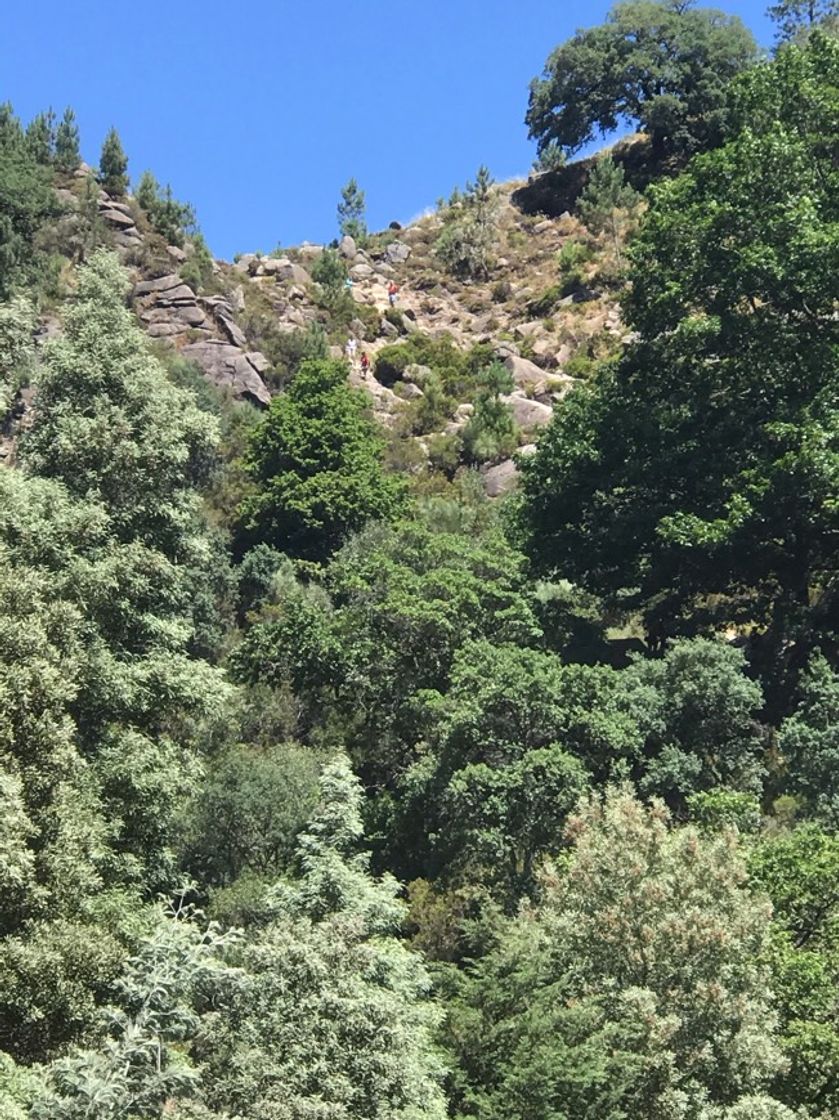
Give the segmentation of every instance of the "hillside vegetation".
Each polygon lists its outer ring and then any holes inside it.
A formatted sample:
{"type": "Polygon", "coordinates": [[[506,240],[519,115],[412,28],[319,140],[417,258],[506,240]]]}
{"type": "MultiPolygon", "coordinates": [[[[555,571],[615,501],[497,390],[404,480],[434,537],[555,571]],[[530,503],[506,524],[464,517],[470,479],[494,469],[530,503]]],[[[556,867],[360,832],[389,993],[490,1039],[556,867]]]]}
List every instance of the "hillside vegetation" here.
{"type": "Polygon", "coordinates": [[[109,132],[96,170],[82,162],[74,111],[21,123],[7,104],[0,119],[0,1120],[813,1120],[839,1119],[839,168],[839,43],[834,5],[777,4],[778,48],[765,58],[736,18],[668,0],[630,0],[550,54],[526,111],[538,158],[528,182],[495,183],[486,167],[408,226],[369,231],[362,187],[351,178],[338,201],[335,241],[213,259],[192,209],[147,171],[135,180],[117,131],[109,132]],[[567,161],[617,124],[638,130],[601,153],[567,161]]]}

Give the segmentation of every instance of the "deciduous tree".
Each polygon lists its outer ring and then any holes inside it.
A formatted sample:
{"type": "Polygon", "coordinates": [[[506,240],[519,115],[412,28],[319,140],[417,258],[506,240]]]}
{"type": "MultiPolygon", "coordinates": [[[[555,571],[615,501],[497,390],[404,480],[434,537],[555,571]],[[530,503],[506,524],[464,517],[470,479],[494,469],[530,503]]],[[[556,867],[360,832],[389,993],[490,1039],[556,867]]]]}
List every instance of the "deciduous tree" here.
{"type": "Polygon", "coordinates": [[[571,155],[591,141],[598,132],[604,135],[626,122],[633,122],[650,134],[654,150],[660,153],[697,150],[717,144],[725,131],[727,85],[736,74],[757,60],[757,50],[752,36],[740,20],[713,8],[696,8],[676,0],[626,0],[612,8],[604,24],[578,32],[549,56],[543,76],[532,81],[526,122],[541,151],[557,142],[571,155]]]}

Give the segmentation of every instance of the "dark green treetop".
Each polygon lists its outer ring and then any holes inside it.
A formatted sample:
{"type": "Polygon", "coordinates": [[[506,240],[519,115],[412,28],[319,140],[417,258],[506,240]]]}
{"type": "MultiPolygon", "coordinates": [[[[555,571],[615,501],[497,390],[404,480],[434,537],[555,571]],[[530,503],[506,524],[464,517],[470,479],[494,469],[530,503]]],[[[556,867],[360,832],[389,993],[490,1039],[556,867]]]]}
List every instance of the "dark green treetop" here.
{"type": "Polygon", "coordinates": [[[733,77],[757,58],[754,39],[740,20],[713,8],[695,8],[678,0],[624,0],[611,10],[604,24],[578,32],[549,56],[543,76],[532,81],[526,122],[541,151],[556,142],[570,155],[599,135],[615,130],[622,123],[633,122],[650,135],[655,149],[690,151],[717,143],[725,122],[726,87],[733,77]]]}

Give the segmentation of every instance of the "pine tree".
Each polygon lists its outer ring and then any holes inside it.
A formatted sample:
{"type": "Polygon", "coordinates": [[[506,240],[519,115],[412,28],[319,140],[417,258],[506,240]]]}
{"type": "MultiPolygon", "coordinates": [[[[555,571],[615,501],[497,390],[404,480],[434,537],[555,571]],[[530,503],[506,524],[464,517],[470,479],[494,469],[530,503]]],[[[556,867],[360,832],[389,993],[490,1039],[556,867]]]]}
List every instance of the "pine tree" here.
{"type": "Polygon", "coordinates": [[[481,165],[477,171],[475,183],[467,182],[465,197],[467,205],[472,205],[479,209],[488,207],[491,195],[491,189],[494,184],[493,178],[486,165],[481,165]]]}
{"type": "Polygon", "coordinates": [[[484,462],[509,456],[515,450],[517,442],[517,428],[509,405],[501,399],[502,395],[511,393],[514,387],[512,375],[501,362],[495,361],[479,375],[479,388],[475,401],[474,411],[463,431],[463,443],[469,457],[476,462],[484,462]]]}
{"type": "Polygon", "coordinates": [[[40,113],[32,119],[26,131],[26,144],[31,157],[36,163],[46,166],[53,164],[55,140],[55,115],[51,109],[44,113],[40,113]]]}
{"type": "MultiPolygon", "coordinates": [[[[10,103],[0,104],[0,299],[8,297],[20,283],[43,284],[47,254],[38,244],[36,236],[46,220],[56,215],[56,199],[51,187],[49,167],[37,161],[10,103]]],[[[30,137],[33,146],[40,148],[42,156],[45,149],[40,134],[43,125],[49,128],[46,119],[35,128],[30,137]]]]}
{"type": "Polygon", "coordinates": [[[158,182],[153,174],[150,170],[145,170],[142,175],[135,191],[135,197],[138,204],[146,211],[151,214],[159,199],[160,189],[158,182]]]}
{"type": "Polygon", "coordinates": [[[367,228],[365,220],[365,194],[359,187],[355,178],[351,178],[342,189],[341,196],[337,209],[339,229],[342,236],[349,236],[358,242],[363,242],[367,235],[367,228]]]}
{"type": "Polygon", "coordinates": [[[58,125],[55,137],[55,164],[60,171],[71,172],[77,168],[80,162],[79,133],[74,110],[69,106],[65,109],[62,119],[58,125]]]}
{"type": "Polygon", "coordinates": [[[0,103],[0,148],[11,148],[21,143],[25,135],[20,121],[14,112],[13,106],[10,102],[0,103]]]}
{"type": "Polygon", "coordinates": [[[99,180],[104,190],[109,194],[119,196],[124,194],[128,187],[128,178],[127,173],[128,161],[117,132],[115,128],[111,128],[105,139],[100,157],[99,180]]]}
{"type": "Polygon", "coordinates": [[[496,234],[497,203],[492,191],[494,181],[487,167],[483,164],[478,170],[475,182],[468,182],[463,196],[455,188],[450,199],[450,212],[443,230],[435,246],[435,251],[443,264],[455,274],[470,277],[483,277],[488,274],[491,261],[491,252],[496,234]]]}
{"type": "Polygon", "coordinates": [[[597,160],[578,202],[579,215],[590,231],[596,234],[606,230],[611,236],[618,265],[622,263],[620,243],[620,212],[631,212],[641,199],[638,193],[626,183],[623,167],[606,154],[597,160]]]}
{"type": "Polygon", "coordinates": [[[835,25],[839,15],[839,3],[835,0],[782,0],[770,6],[767,13],[778,26],[777,36],[782,42],[793,40],[799,41],[805,38],[812,30],[821,25],[835,25]]]}

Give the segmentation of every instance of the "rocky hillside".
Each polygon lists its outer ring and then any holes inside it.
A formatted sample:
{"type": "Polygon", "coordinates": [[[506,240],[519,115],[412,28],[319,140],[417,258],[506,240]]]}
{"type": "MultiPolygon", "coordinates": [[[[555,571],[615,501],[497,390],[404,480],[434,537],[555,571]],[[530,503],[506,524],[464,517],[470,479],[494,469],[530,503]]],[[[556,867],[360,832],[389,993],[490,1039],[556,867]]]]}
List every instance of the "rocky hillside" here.
{"type": "MultiPolygon", "coordinates": [[[[402,446],[395,459],[413,469],[422,463],[435,436],[456,437],[473,415],[474,385],[460,385],[434,428],[410,419],[424,395],[429,368],[422,360],[394,364],[381,360],[395,344],[443,343],[464,356],[479,348],[485,360],[500,359],[512,375],[512,389],[501,397],[514,418],[517,443],[526,453],[575,379],[588,376],[592,363],[617,349],[626,335],[618,308],[619,279],[612,250],[567,212],[555,218],[525,213],[516,200],[523,197],[522,182],[493,187],[493,243],[488,268],[480,279],[461,279],[444,269],[434,248],[449,216],[445,204],[404,228],[398,225],[366,239],[363,247],[347,235],[333,248],[307,243],[270,254],[244,253],[232,263],[201,256],[201,248],[188,239],[183,247],[165,242],[134,198],[114,199],[93,183],[84,164],[58,191],[68,223],[95,204],[98,239],[113,245],[134,277],[132,304],[148,335],[195,364],[216,387],[265,408],[284,382],[283,356],[313,332],[320,332],[332,355],[343,357],[349,337],[359,342],[349,375],[352,383],[369,393],[374,413],[402,446]],[[327,300],[319,267],[325,252],[341,262],[342,314],[327,300]],[[399,290],[395,308],[389,305],[388,286],[395,282],[399,290]],[[362,367],[361,354],[368,354],[369,367],[362,367]]],[[[501,493],[515,478],[514,460],[509,454],[479,463],[490,495],[501,493]]]]}

